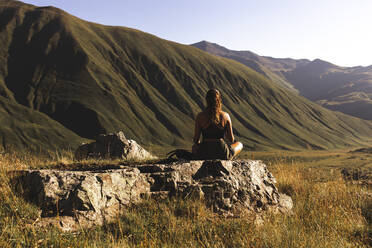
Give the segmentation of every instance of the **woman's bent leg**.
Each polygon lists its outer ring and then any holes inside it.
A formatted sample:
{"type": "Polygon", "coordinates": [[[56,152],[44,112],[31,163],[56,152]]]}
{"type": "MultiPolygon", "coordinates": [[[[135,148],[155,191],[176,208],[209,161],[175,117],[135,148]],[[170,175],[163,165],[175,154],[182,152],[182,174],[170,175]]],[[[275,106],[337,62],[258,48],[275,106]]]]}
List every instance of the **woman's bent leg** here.
{"type": "Polygon", "coordinates": [[[239,154],[242,150],[243,148],[243,144],[240,142],[236,142],[232,144],[231,143],[231,147],[233,151],[234,157],[239,154]]]}

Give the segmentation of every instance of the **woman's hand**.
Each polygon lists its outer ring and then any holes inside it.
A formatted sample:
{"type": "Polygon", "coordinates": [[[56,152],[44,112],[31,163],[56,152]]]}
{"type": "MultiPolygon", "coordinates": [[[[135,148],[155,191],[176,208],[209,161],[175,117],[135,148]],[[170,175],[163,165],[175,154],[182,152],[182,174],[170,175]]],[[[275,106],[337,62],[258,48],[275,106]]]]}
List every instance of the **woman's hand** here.
{"type": "Polygon", "coordinates": [[[194,143],[192,147],[192,154],[198,154],[199,149],[199,145],[201,144],[197,143],[194,143]]]}

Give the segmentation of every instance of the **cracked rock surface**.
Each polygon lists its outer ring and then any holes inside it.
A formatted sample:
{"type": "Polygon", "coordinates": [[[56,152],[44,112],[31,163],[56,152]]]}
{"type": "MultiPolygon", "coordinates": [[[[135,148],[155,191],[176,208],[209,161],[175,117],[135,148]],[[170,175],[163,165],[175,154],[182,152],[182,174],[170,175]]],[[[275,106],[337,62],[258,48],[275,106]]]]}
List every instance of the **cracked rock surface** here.
{"type": "Polygon", "coordinates": [[[101,225],[111,221],[124,212],[129,205],[139,203],[143,198],[151,197],[159,199],[175,196],[186,198],[196,197],[205,201],[206,205],[216,212],[225,216],[237,216],[243,212],[260,213],[264,211],[271,211],[289,213],[292,207],[292,199],[288,196],[279,193],[275,185],[275,179],[267,169],[265,164],[260,161],[250,160],[231,161],[223,160],[208,160],[204,161],[182,161],[166,164],[147,164],[128,166],[122,166],[118,169],[83,171],[46,170],[31,170],[21,171],[18,180],[23,186],[25,197],[41,208],[41,215],[45,221],[59,226],[64,230],[73,230],[80,227],[89,227],[93,225],[101,225]]]}

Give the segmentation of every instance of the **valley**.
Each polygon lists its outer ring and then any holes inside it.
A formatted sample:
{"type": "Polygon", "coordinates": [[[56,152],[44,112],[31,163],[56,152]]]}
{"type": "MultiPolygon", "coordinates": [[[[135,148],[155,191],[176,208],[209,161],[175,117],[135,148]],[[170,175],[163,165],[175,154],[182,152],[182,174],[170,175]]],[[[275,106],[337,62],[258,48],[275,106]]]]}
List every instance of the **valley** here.
{"type": "MultiPolygon", "coordinates": [[[[94,139],[100,134],[122,130],[126,136],[146,146],[159,146],[186,147],[191,144],[195,115],[205,107],[204,96],[208,89],[214,87],[222,91],[223,109],[231,115],[235,134],[248,150],[295,149],[331,149],[367,146],[371,139],[372,123],[323,108],[274,82],[266,77],[240,63],[211,55],[196,48],[161,39],[153,35],[129,28],[106,26],[82,20],[54,7],[38,7],[15,1],[0,4],[0,39],[3,45],[0,51],[0,96],[7,103],[0,108],[5,113],[7,106],[17,106],[15,112],[10,115],[1,127],[0,143],[4,147],[26,147],[40,139],[39,149],[50,149],[48,142],[35,133],[27,133],[26,129],[12,134],[3,130],[10,130],[13,120],[22,109],[43,114],[44,118],[60,124],[46,124],[43,118],[31,119],[25,115],[22,121],[26,126],[35,123],[44,129],[48,137],[60,137],[65,143],[55,142],[56,147],[65,147],[70,142],[70,149],[74,149],[76,144],[86,139],[94,139]],[[9,135],[23,136],[16,139],[9,135]]],[[[297,61],[285,61],[288,67],[297,61]]]]}
{"type": "Polygon", "coordinates": [[[191,45],[211,54],[231,59],[239,62],[262,74],[267,78],[289,90],[295,92],[320,105],[329,109],[340,112],[360,118],[368,120],[372,119],[371,105],[372,79],[372,66],[364,67],[360,66],[350,67],[343,67],[318,59],[312,61],[305,59],[276,58],[265,56],[261,56],[249,51],[233,51],[214,43],[203,41],[191,45]]]}

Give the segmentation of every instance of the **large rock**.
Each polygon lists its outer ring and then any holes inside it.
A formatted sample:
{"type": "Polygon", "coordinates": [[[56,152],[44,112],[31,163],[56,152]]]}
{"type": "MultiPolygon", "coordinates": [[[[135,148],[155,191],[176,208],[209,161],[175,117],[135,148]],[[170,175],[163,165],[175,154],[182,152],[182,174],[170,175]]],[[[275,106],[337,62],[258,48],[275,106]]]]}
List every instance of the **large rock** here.
{"type": "Polygon", "coordinates": [[[196,182],[196,185],[204,195],[207,204],[217,212],[228,215],[238,214],[243,211],[245,212],[249,211],[258,213],[264,210],[273,210],[288,211],[292,208],[292,204],[288,198],[280,204],[280,198],[285,198],[280,195],[275,185],[276,180],[261,161],[206,161],[196,173],[193,177],[196,182]]]}
{"type": "Polygon", "coordinates": [[[143,160],[156,159],[156,157],[151,154],[138,144],[136,141],[127,139],[122,131],[117,132],[119,133],[113,133],[105,135],[99,135],[95,142],[90,143],[81,145],[75,152],[75,157],[77,160],[88,159],[92,158],[95,159],[116,159],[116,158],[128,160],[143,160]]]}
{"type": "Polygon", "coordinates": [[[127,206],[138,202],[144,197],[164,198],[174,196],[186,198],[198,198],[204,200],[207,205],[216,212],[228,216],[238,216],[243,212],[258,214],[264,211],[271,211],[287,213],[291,211],[292,201],[290,197],[279,193],[275,185],[275,179],[261,161],[246,160],[236,161],[215,160],[217,161],[191,161],[176,162],[169,164],[145,164],[133,166],[123,166],[117,169],[94,171],[29,170],[22,172],[19,178],[21,183],[26,186],[25,196],[32,200],[41,208],[44,219],[53,222],[53,216],[59,216],[57,224],[65,230],[69,230],[82,226],[88,227],[94,224],[102,224],[111,220],[124,211],[127,206]]]}
{"type": "MultiPolygon", "coordinates": [[[[150,185],[147,180],[146,176],[142,175],[137,168],[126,167],[122,169],[102,171],[68,171],[46,170],[32,170],[21,172],[21,181],[24,187],[24,195],[30,200],[40,207],[42,211],[41,216],[44,217],[66,216],[73,217],[74,221],[84,226],[90,226],[93,224],[101,225],[112,220],[127,206],[140,201],[143,194],[147,194],[150,189],[150,185]]],[[[68,230],[77,227],[74,222],[67,224],[61,218],[61,228],[68,230]]],[[[69,218],[65,219],[70,223],[69,218]]]]}

